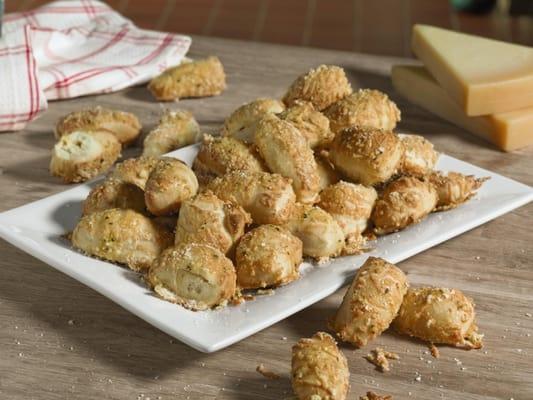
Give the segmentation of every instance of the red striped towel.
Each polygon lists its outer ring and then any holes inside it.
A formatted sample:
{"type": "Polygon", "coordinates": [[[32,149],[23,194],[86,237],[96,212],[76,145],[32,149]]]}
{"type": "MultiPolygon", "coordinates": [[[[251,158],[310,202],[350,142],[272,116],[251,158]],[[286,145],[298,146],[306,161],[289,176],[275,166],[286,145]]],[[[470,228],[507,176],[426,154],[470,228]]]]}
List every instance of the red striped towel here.
{"type": "Polygon", "coordinates": [[[107,93],[145,82],[169,66],[180,63],[189,49],[191,41],[190,37],[140,29],[102,2],[95,0],[70,0],[53,2],[29,12],[9,14],[4,16],[3,35],[0,40],[0,131],[20,130],[47,108],[47,100],[63,99],[98,93],[107,93]]]}

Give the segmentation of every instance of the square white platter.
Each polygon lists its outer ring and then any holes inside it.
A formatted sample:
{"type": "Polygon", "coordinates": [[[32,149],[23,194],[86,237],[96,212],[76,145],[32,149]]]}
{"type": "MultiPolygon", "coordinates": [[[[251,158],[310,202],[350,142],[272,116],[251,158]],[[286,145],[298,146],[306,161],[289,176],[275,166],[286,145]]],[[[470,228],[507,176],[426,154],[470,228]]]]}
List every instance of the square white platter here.
{"type": "MultiPolygon", "coordinates": [[[[368,256],[380,256],[391,262],[396,263],[504,214],[533,200],[533,188],[448,156],[441,155],[437,168],[444,171],[456,171],[481,177],[490,177],[475,197],[467,203],[453,210],[430,215],[426,220],[399,233],[380,238],[373,244],[374,250],[363,255],[337,258],[323,265],[315,265],[305,262],[301,268],[302,275],[299,280],[276,290],[273,296],[258,296],[256,300],[218,310],[199,312],[192,312],[157,298],[143,284],[135,273],[119,266],[85,256],[73,250],[61,236],[75,227],[81,212],[81,204],[95,182],[81,185],[69,190],[0,214],[0,237],[33,256],[92,288],[156,327],[199,351],[214,352],[243,339],[289,316],[331,294],[346,283],[368,256]]],[[[197,152],[197,146],[190,146],[168,154],[191,164],[197,152]]]]}

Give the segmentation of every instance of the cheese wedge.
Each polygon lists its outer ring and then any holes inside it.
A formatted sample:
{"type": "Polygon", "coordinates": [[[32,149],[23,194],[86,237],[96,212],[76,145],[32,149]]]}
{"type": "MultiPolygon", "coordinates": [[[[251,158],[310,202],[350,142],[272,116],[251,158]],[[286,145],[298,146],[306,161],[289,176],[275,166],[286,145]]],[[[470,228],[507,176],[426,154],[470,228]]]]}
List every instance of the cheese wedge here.
{"type": "Polygon", "coordinates": [[[412,37],[412,50],[441,85],[469,116],[486,115],[515,110],[533,105],[533,48],[503,42],[455,32],[426,25],[414,25],[412,37]]]}
{"type": "Polygon", "coordinates": [[[423,66],[393,66],[392,71],[392,82],[396,90],[413,103],[491,142],[504,151],[510,151],[533,144],[533,107],[526,108],[515,111],[490,115],[491,116],[470,117],[454,102],[423,66]]]}

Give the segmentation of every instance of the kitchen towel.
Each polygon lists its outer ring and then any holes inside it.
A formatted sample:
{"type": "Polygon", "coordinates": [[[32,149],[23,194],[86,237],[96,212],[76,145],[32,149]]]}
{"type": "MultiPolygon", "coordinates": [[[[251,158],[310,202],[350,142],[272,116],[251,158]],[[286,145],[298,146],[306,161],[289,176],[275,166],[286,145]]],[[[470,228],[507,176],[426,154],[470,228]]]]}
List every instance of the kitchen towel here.
{"type": "Polygon", "coordinates": [[[167,67],[178,64],[183,60],[190,46],[191,40],[188,36],[139,29],[131,22],[102,2],[95,0],[72,0],[53,2],[28,12],[8,14],[4,16],[3,33],[0,39],[0,131],[20,130],[47,108],[47,101],[115,91],[148,81],[167,67]]]}

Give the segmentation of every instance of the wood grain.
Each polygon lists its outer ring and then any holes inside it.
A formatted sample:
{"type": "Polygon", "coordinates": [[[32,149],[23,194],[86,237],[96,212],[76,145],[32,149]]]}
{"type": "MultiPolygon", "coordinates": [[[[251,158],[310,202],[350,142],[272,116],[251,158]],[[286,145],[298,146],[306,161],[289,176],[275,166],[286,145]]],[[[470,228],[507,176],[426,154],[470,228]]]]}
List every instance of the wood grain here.
{"type": "MultiPolygon", "coordinates": [[[[283,321],[229,348],[210,355],[202,354],[174,340],[90,289],[4,242],[0,242],[0,391],[2,399],[234,399],[291,399],[289,372],[291,347],[299,338],[324,329],[326,320],[340,303],[344,289],[283,321]],[[254,371],[260,362],[283,378],[271,382],[254,371]]],[[[528,205],[399,264],[413,284],[442,285],[462,289],[476,301],[480,330],[486,334],[485,348],[479,351],[465,351],[442,346],[440,359],[432,359],[424,344],[388,332],[366,348],[357,351],[343,346],[352,373],[350,399],[356,399],[368,390],[394,395],[394,399],[533,399],[533,317],[527,317],[533,312],[532,205],[528,205]],[[375,345],[399,353],[401,360],[393,362],[392,371],[383,375],[362,358],[375,345]]],[[[397,101],[402,111],[401,129],[424,134],[443,152],[533,186],[533,148],[508,154],[502,153],[461,130],[408,103],[393,92],[388,74],[394,59],[348,53],[194,37],[191,55],[197,57],[213,54],[220,55],[228,73],[229,89],[219,97],[178,102],[178,106],[192,111],[206,131],[215,130],[234,107],[259,96],[280,96],[298,73],[323,62],[344,66],[354,86],[378,88],[387,92],[397,101]]],[[[147,128],[154,124],[163,105],[154,102],[146,90],[142,87],[111,94],[52,103],[48,112],[22,132],[0,135],[0,185],[3,189],[0,212],[61,191],[67,187],[48,174],[49,153],[54,143],[52,127],[58,116],[87,105],[113,106],[137,113],[147,128]]],[[[138,147],[126,150],[126,156],[139,153],[138,147]]]]}

